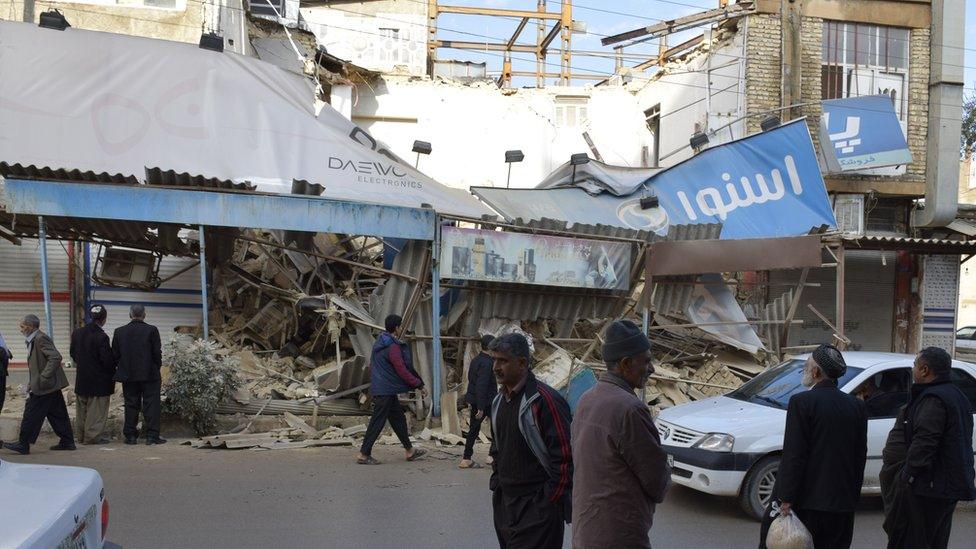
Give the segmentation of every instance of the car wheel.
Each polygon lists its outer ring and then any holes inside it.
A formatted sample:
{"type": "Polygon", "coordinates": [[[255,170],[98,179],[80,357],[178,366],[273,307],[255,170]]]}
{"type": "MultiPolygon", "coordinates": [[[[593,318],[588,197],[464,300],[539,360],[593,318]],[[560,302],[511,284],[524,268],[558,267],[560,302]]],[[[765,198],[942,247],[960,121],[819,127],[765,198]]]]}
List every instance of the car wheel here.
{"type": "Polygon", "coordinates": [[[780,456],[768,456],[758,461],[751,469],[744,481],[739,497],[739,503],[744,511],[753,518],[759,520],[770,502],[780,461],[780,456]]]}

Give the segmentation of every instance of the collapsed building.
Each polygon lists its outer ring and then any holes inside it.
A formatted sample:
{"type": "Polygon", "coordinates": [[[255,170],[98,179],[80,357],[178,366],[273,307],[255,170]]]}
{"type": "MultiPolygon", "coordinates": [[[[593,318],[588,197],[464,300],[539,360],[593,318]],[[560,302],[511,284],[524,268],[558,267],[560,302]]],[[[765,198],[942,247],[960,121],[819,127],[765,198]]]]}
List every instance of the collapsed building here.
{"type": "MultiPolygon", "coordinates": [[[[418,420],[434,409],[448,421],[446,433],[460,435],[455,405],[480,334],[518,329],[532,338],[539,375],[568,392],[600,366],[601,329],[611,318],[630,317],[645,324],[654,342],[659,371],[647,386],[647,402],[666,406],[729,391],[787,353],[802,352],[815,342],[832,340],[855,349],[912,351],[928,336],[944,337],[944,325],[926,312],[955,307],[959,256],[973,253],[965,219],[926,229],[909,218],[927,189],[926,113],[899,98],[913,163],[878,173],[835,176],[826,180],[839,230],[821,233],[822,257],[817,263],[790,270],[738,269],[704,277],[687,272],[646,283],[644,264],[650,245],[660,240],[716,240],[723,227],[661,225],[635,184],[605,209],[606,185],[643,180],[692,156],[687,137],[700,132],[713,147],[757,132],[768,110],[787,118],[804,113],[818,146],[819,107],[790,104],[821,92],[812,69],[804,64],[801,94],[781,99],[786,81],[756,83],[781,71],[761,64],[792,62],[764,54],[799,36],[809,59],[822,59],[839,27],[823,20],[850,18],[857,34],[865,10],[830,15],[810,6],[801,34],[785,32],[772,5],[742,3],[696,18],[716,28],[661,53],[656,75],[638,78],[631,69],[596,87],[515,90],[483,78],[467,82],[423,75],[431,59],[380,54],[347,60],[321,47],[330,22],[309,16],[305,27],[287,22],[290,2],[281,2],[285,12],[247,20],[247,39],[235,43],[290,73],[313,77],[314,93],[292,81],[285,89],[295,103],[315,96],[338,135],[378,154],[361,161],[334,155],[319,163],[357,182],[382,185],[358,196],[344,194],[336,173],[268,182],[243,168],[142,159],[120,171],[102,171],[64,163],[25,163],[15,156],[0,158],[10,191],[24,193],[26,180],[118,186],[119,196],[159,188],[264,201],[268,192],[338,200],[365,219],[380,219],[377,203],[392,204],[407,191],[409,198],[393,207],[406,219],[422,218],[422,223],[294,224],[291,220],[236,217],[236,224],[210,225],[208,221],[93,219],[3,213],[1,236],[21,245],[44,233],[46,241],[48,291],[54,335],[61,346],[91,300],[118,307],[107,328],[123,323],[126,304],[148,302],[149,316],[166,333],[184,332],[213,338],[238,358],[247,391],[224,405],[223,412],[250,414],[363,414],[369,350],[386,314],[397,312],[406,318],[417,367],[437,396],[426,408],[418,401],[413,411],[418,420]],[[587,287],[589,273],[565,272],[545,284],[529,285],[534,258],[472,249],[445,256],[439,241],[447,227],[623,246],[628,260],[623,287],[587,287]],[[543,189],[586,197],[576,214],[542,215],[525,207],[559,200],[528,200],[499,188],[506,168],[500,159],[509,148],[543,159],[515,173],[516,188],[545,179],[543,189]],[[481,104],[490,148],[468,145],[449,124],[473,104],[481,104]],[[428,177],[409,166],[415,138],[427,138],[441,154],[416,159],[428,177]],[[481,203],[437,185],[438,180],[453,186],[488,185],[474,191],[481,203]],[[528,120],[515,131],[487,119],[528,120]],[[583,150],[586,161],[562,163],[583,150]],[[418,200],[420,188],[435,194],[418,200]]],[[[10,290],[2,328],[39,307],[41,285],[31,249],[4,245],[3,253],[19,254],[22,275],[3,278],[10,290]]],[[[922,49],[934,19],[912,10],[911,31],[887,34],[922,49]]],[[[888,66],[915,84],[925,71],[888,66]]],[[[638,34],[672,33],[672,24],[638,34]]],[[[932,181],[940,193],[949,182],[935,175],[932,181]]],[[[390,47],[409,43],[391,35],[390,47]]],[[[281,84],[271,76],[260,85],[281,84]]]]}

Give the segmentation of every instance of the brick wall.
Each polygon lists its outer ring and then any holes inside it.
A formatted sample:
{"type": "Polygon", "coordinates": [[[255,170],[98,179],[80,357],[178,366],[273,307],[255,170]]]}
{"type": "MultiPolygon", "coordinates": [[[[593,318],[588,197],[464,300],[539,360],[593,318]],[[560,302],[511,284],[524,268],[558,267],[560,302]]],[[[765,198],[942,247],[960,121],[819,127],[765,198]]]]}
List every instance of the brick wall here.
{"type": "Polygon", "coordinates": [[[910,36],[909,67],[908,136],[908,143],[913,156],[914,162],[907,167],[906,179],[924,181],[925,177],[929,89],[928,84],[930,74],[930,29],[912,29],[910,36]]]}
{"type": "MultiPolygon", "coordinates": [[[[746,107],[749,114],[782,106],[782,27],[779,14],[759,14],[746,17],[740,29],[747,28],[746,107]]],[[[924,182],[927,127],[929,63],[929,29],[912,29],[910,36],[910,60],[908,90],[908,141],[914,160],[903,176],[893,177],[863,176],[830,176],[835,179],[876,183],[868,186],[884,191],[885,182],[924,182]]],[[[814,104],[798,108],[799,115],[808,117],[808,124],[814,143],[818,144],[818,123],[823,110],[817,102],[821,99],[821,71],[823,18],[802,17],[800,42],[802,66],[800,102],[814,104]]],[[[750,134],[760,131],[761,116],[748,119],[747,130],[750,134]]]]}

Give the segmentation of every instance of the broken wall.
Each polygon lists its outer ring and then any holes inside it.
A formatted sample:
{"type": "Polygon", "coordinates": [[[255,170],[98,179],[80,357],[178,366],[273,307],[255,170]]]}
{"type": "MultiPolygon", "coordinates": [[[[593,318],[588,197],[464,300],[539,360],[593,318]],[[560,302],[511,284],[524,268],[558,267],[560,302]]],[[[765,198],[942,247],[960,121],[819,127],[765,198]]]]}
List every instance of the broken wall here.
{"type": "Polygon", "coordinates": [[[444,184],[465,189],[471,186],[504,186],[509,167],[504,161],[505,150],[519,149],[525,154],[525,161],[511,165],[511,187],[531,188],[575,153],[592,153],[583,136],[586,131],[606,163],[620,166],[642,167],[643,149],[652,143],[636,98],[622,87],[552,87],[544,89],[501,90],[491,83],[466,85],[449,82],[385,76],[365,86],[358,86],[354,92],[357,101],[352,113],[353,122],[387,144],[394,153],[409,160],[417,158],[412,151],[413,140],[429,141],[432,146],[433,154],[419,158],[419,169],[444,184]]]}
{"type": "MultiPolygon", "coordinates": [[[[704,50],[694,52],[683,59],[668,63],[659,77],[647,82],[637,94],[639,107],[643,113],[657,106],[661,112],[658,151],[662,157],[682,147],[687,148],[659,162],[662,167],[670,167],[692,156],[693,151],[687,147],[690,137],[698,130],[714,129],[733,122],[745,114],[746,83],[744,76],[746,63],[745,33],[719,36],[719,32],[713,32],[711,41],[706,40],[704,50]]],[[[710,146],[745,137],[746,121],[739,121],[710,139],[710,146]]]]}

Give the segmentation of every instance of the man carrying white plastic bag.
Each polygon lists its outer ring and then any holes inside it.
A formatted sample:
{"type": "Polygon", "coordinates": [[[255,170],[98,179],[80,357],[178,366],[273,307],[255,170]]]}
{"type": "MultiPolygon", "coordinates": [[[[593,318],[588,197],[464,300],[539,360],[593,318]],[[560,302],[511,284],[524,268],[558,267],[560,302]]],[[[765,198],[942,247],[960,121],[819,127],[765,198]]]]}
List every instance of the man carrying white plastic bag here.
{"type": "Polygon", "coordinates": [[[809,389],[793,395],[788,404],[784,445],[771,505],[765,514],[761,531],[760,548],[767,548],[767,536],[775,515],[784,517],[796,515],[809,532],[815,549],[848,549],[853,539],[854,513],[862,485],[867,449],[867,412],[862,401],[839,390],[837,379],[843,376],[847,367],[840,350],[830,345],[821,345],[814,352],[804,367],[802,384],[809,389]]]}
{"type": "Polygon", "coordinates": [[[813,539],[808,530],[794,513],[790,512],[786,515],[779,514],[779,506],[775,505],[773,511],[777,515],[773,520],[765,539],[767,549],[815,549],[813,539]]]}

